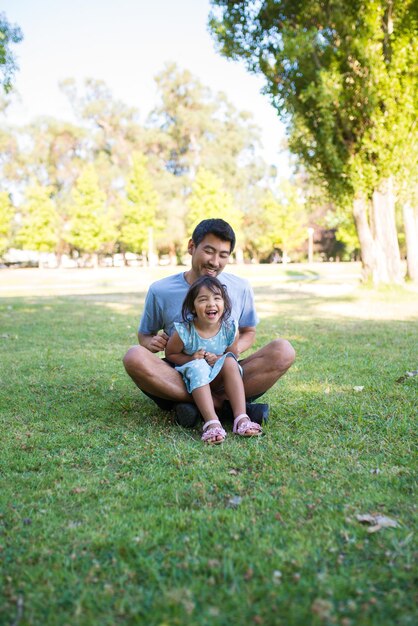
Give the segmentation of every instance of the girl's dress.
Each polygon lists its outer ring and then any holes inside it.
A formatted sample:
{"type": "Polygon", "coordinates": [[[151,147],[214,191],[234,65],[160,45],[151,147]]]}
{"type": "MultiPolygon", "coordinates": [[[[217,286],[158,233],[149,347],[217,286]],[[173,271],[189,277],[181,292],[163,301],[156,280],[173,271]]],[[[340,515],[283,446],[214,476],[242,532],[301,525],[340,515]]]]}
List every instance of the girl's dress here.
{"type": "MultiPolygon", "coordinates": [[[[235,355],[231,352],[223,354],[227,347],[233,343],[237,330],[237,325],[235,321],[230,320],[227,322],[222,323],[219,331],[216,335],[210,338],[204,338],[199,335],[193,323],[175,323],[175,328],[184,345],[183,351],[187,354],[191,355],[200,349],[213,353],[217,355],[222,354],[223,356],[216,361],[212,368],[204,359],[198,359],[192,360],[180,366],[174,368],[182,374],[187,390],[190,394],[195,389],[208,384],[215,379],[221,370],[227,357],[231,357],[237,360],[235,355]]],[[[239,365],[239,369],[242,377],[242,369],[239,365]]]]}

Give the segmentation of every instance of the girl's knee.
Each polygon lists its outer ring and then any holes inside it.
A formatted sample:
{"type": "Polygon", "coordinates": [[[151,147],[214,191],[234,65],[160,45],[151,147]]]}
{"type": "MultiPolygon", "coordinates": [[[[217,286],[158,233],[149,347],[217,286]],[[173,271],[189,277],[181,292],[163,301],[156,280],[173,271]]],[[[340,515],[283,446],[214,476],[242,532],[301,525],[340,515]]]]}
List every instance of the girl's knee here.
{"type": "Polygon", "coordinates": [[[236,359],[231,356],[229,356],[225,359],[223,367],[225,369],[231,370],[235,370],[238,369],[238,363],[236,359]]]}

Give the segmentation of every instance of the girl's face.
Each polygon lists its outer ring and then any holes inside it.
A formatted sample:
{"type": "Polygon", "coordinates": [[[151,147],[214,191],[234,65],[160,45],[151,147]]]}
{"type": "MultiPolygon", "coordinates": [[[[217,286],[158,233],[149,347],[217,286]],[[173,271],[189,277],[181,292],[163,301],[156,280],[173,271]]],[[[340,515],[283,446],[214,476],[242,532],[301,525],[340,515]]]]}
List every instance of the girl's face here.
{"type": "Polygon", "coordinates": [[[199,321],[215,325],[219,323],[224,311],[224,302],[220,292],[213,292],[203,285],[199,291],[194,301],[194,313],[199,321]]]}

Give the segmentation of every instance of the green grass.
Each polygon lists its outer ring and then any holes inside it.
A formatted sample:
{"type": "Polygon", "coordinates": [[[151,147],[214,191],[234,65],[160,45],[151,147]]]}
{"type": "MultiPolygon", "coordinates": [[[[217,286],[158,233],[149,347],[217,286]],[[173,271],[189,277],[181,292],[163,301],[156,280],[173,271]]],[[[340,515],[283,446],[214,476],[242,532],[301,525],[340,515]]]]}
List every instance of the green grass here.
{"type": "Polygon", "coordinates": [[[413,625],[418,619],[414,598],[417,550],[413,534],[417,510],[415,490],[417,378],[395,383],[406,370],[416,369],[416,318],[392,319],[364,315],[353,320],[342,313],[370,302],[379,308],[412,303],[412,294],[356,291],[346,296],[325,298],[270,284],[256,286],[257,303],[263,315],[257,335],[257,346],[280,334],[292,340],[299,356],[293,368],[264,398],[271,404],[271,418],[263,438],[248,440],[228,436],[224,446],[203,446],[199,431],[180,429],[139,392],[124,373],[120,358],[135,340],[136,326],[145,293],[112,293],[76,296],[4,298],[0,306],[0,416],[2,447],[0,463],[0,557],[3,578],[0,599],[1,625],[90,625],[141,624],[153,626],[224,626],[233,624],[292,625],[413,625]],[[356,520],[356,514],[383,513],[400,525],[372,533],[356,520]]]}

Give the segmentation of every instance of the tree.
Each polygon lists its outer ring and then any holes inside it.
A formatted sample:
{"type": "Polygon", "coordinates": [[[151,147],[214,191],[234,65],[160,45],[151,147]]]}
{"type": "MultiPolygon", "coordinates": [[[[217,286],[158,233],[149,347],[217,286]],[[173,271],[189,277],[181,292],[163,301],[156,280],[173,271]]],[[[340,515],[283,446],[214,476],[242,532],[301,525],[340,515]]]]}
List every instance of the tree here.
{"type": "MultiPolygon", "coordinates": [[[[222,93],[214,94],[189,71],[180,69],[174,64],[170,64],[155,78],[160,95],[160,103],[148,120],[147,151],[149,155],[158,155],[162,166],[171,174],[171,180],[166,179],[159,189],[164,199],[163,206],[169,211],[166,216],[171,242],[173,234],[172,224],[183,222],[187,209],[182,198],[187,198],[198,171],[203,168],[223,180],[223,185],[233,197],[234,204],[244,211],[253,204],[253,191],[265,174],[267,167],[259,155],[259,129],[255,126],[250,113],[237,110],[222,93]]],[[[183,237],[176,244],[176,248],[184,246],[183,237]]],[[[181,228],[175,228],[177,236],[181,235],[181,228]]]]}
{"type": "Polygon", "coordinates": [[[11,45],[18,43],[23,39],[23,35],[21,29],[17,26],[9,23],[5,14],[0,12],[0,84],[6,93],[10,91],[12,84],[13,75],[17,68],[15,57],[11,49],[11,45]]]}
{"type": "Polygon", "coordinates": [[[124,250],[136,253],[142,253],[147,247],[150,231],[148,230],[155,225],[155,219],[158,202],[158,196],[155,190],[147,169],[147,160],[144,156],[137,153],[133,156],[132,167],[126,185],[126,200],[123,207],[122,219],[120,229],[120,241],[124,250]]]}
{"type": "Polygon", "coordinates": [[[88,164],[84,168],[77,180],[72,195],[72,201],[69,207],[69,227],[66,237],[67,241],[77,250],[81,253],[85,253],[93,255],[97,261],[97,255],[100,251],[107,238],[104,224],[106,213],[106,196],[99,186],[99,180],[93,164],[88,164]]]}
{"type": "Polygon", "coordinates": [[[187,201],[188,211],[186,215],[186,224],[187,232],[191,233],[199,222],[204,219],[215,218],[221,218],[230,223],[233,228],[238,235],[241,229],[242,219],[242,213],[234,207],[233,199],[231,195],[223,189],[222,181],[210,171],[201,168],[198,172],[195,180],[192,186],[192,190],[187,201]]]}
{"type": "Polygon", "coordinates": [[[96,160],[100,155],[107,158],[102,160],[102,169],[107,165],[109,178],[117,177],[122,171],[126,172],[129,165],[129,155],[135,150],[142,149],[144,131],[139,122],[139,111],[114,98],[112,93],[104,81],[91,78],[85,79],[81,93],[74,79],[68,78],[60,83],[60,88],[67,97],[80,124],[88,131],[89,143],[86,147],[92,160],[96,160]]]}
{"type": "Polygon", "coordinates": [[[51,198],[51,188],[42,186],[37,182],[33,182],[26,190],[25,196],[26,200],[21,207],[22,218],[22,222],[16,238],[18,244],[24,249],[40,252],[49,253],[55,252],[59,239],[59,217],[54,204],[51,198]]]}
{"type": "Polygon", "coordinates": [[[281,248],[283,260],[296,251],[306,239],[306,231],[307,219],[305,206],[298,196],[298,189],[291,181],[281,180],[275,193],[271,190],[265,190],[258,203],[257,210],[248,215],[245,222],[247,237],[247,249],[253,258],[268,257],[272,252],[274,248],[281,248]]]}
{"type": "MultiPolygon", "coordinates": [[[[402,278],[394,212],[394,206],[397,178],[405,162],[403,156],[412,150],[418,100],[417,43],[417,4],[412,0],[355,0],[349,3],[338,0],[332,2],[279,0],[229,2],[225,0],[212,0],[213,10],[210,20],[210,26],[223,55],[236,59],[243,58],[251,71],[263,74],[266,80],[264,91],[287,124],[292,151],[299,156],[308,171],[323,182],[329,194],[341,206],[350,205],[356,222],[365,273],[377,282],[400,282],[402,278]]],[[[412,179],[413,168],[407,164],[412,179]]]]}
{"type": "Polygon", "coordinates": [[[5,192],[0,192],[0,258],[9,249],[11,241],[14,214],[14,210],[9,195],[5,192]]]}

